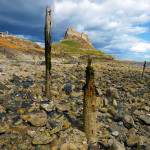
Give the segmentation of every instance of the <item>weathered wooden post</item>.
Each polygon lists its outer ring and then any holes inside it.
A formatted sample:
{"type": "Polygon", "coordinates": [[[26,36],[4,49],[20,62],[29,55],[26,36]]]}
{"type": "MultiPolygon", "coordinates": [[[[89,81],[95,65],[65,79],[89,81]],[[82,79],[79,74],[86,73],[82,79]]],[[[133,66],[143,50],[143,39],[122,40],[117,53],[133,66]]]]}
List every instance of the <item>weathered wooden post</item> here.
{"type": "Polygon", "coordinates": [[[143,79],[144,75],[146,67],[146,62],[145,60],[143,67],[142,77],[143,79]]]}
{"type": "Polygon", "coordinates": [[[86,134],[88,141],[89,146],[91,143],[92,145],[91,141],[92,143],[94,138],[95,141],[97,132],[96,125],[96,117],[97,119],[96,113],[96,109],[97,105],[96,98],[95,88],[94,77],[94,71],[92,66],[91,68],[91,60],[92,59],[88,58],[88,64],[86,68],[86,83],[83,88],[84,92],[83,109],[83,115],[84,131],[86,134]]]}
{"type": "Polygon", "coordinates": [[[45,90],[46,94],[45,92],[47,98],[51,98],[51,90],[50,92],[51,86],[51,42],[52,44],[51,40],[52,24],[51,9],[48,5],[46,8],[46,14],[45,29],[45,56],[46,72],[46,79],[45,90]]]}

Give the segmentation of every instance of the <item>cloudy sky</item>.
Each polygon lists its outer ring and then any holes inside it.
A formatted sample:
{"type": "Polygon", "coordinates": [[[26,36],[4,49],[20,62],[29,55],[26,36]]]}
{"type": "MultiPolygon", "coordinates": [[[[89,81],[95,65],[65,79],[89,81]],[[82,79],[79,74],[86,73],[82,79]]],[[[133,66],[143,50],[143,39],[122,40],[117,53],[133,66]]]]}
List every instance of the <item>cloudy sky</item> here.
{"type": "Polygon", "coordinates": [[[39,43],[44,43],[44,36],[45,14],[45,10],[47,5],[51,6],[52,10],[53,24],[53,32],[52,36],[53,42],[57,42],[63,38],[68,27],[73,27],[76,31],[81,32],[88,34],[95,48],[107,53],[107,54],[114,55],[118,57],[118,59],[141,60],[145,60],[150,61],[150,0],[85,0],[0,0],[0,32],[7,31],[20,36],[39,43]]]}

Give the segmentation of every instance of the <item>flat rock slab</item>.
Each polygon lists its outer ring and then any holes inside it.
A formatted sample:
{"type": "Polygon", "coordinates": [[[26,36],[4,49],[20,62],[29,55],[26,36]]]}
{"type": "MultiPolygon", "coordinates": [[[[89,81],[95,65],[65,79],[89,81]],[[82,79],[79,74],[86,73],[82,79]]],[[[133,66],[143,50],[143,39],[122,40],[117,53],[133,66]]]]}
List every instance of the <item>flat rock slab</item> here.
{"type": "Polygon", "coordinates": [[[109,131],[115,132],[116,131],[120,134],[118,135],[123,134],[124,135],[128,133],[128,130],[122,125],[123,126],[119,126],[117,122],[112,122],[112,123],[109,128],[111,130],[109,131]]]}
{"type": "Polygon", "coordinates": [[[47,112],[49,112],[53,111],[54,107],[54,105],[48,104],[42,104],[41,107],[43,109],[47,112]]]}
{"type": "Polygon", "coordinates": [[[47,144],[51,142],[52,142],[53,139],[50,137],[46,135],[42,134],[38,134],[35,136],[34,137],[32,141],[32,144],[36,145],[47,144]]]}
{"type": "Polygon", "coordinates": [[[29,122],[34,126],[44,126],[47,122],[47,114],[45,113],[38,113],[34,114],[31,114],[28,120],[28,122],[29,122]]]}
{"type": "Polygon", "coordinates": [[[150,125],[150,117],[145,115],[140,115],[139,118],[141,120],[147,124],[150,125]]]}
{"type": "Polygon", "coordinates": [[[127,140],[127,145],[131,147],[134,146],[139,143],[143,141],[142,140],[140,136],[134,135],[130,135],[128,139],[127,140]]]}
{"type": "Polygon", "coordinates": [[[114,140],[113,143],[109,149],[110,150],[125,150],[125,147],[119,142],[114,140]]]}
{"type": "Polygon", "coordinates": [[[146,114],[142,111],[136,110],[133,112],[133,114],[138,116],[146,114]]]}
{"type": "Polygon", "coordinates": [[[7,90],[8,88],[0,82],[0,90],[7,90]]]}

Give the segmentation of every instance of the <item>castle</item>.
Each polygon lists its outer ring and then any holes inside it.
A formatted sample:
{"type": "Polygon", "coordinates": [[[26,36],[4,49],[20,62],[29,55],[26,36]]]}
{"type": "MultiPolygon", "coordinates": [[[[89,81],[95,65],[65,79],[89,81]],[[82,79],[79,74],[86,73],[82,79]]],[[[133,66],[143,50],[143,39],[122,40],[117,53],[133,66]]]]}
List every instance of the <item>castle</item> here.
{"type": "Polygon", "coordinates": [[[87,35],[83,33],[76,32],[73,28],[67,28],[66,35],[65,33],[65,38],[72,37],[74,36],[79,37],[85,40],[88,44],[92,46],[92,44],[88,36],[89,35],[87,35]]]}

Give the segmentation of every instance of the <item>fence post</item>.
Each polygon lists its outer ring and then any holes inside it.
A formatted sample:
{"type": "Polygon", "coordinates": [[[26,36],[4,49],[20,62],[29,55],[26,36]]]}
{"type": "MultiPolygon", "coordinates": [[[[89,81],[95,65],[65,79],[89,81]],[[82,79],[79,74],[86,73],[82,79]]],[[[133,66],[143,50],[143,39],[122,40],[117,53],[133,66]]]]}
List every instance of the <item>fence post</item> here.
{"type": "Polygon", "coordinates": [[[45,89],[45,93],[47,98],[51,98],[51,90],[50,92],[51,86],[51,40],[52,24],[51,9],[48,5],[46,8],[46,14],[45,29],[45,57],[46,73],[46,80],[45,89]]]}
{"type": "Polygon", "coordinates": [[[142,77],[143,79],[144,75],[146,67],[146,62],[145,60],[143,67],[142,77]]]}
{"type": "Polygon", "coordinates": [[[91,68],[91,60],[92,59],[88,58],[88,64],[86,68],[86,83],[83,88],[84,92],[83,109],[83,121],[84,131],[86,134],[88,140],[88,144],[91,145],[94,139],[95,141],[96,139],[97,130],[96,125],[96,117],[97,119],[96,113],[96,109],[97,105],[96,98],[94,78],[94,71],[92,66],[91,68]]]}

